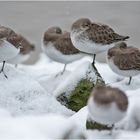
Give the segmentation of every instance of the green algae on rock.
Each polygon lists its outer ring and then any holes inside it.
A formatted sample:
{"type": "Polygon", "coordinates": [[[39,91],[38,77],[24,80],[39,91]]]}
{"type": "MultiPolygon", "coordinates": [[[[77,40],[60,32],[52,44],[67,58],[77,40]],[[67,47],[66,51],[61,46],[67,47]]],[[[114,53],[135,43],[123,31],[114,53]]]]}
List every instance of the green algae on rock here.
{"type": "Polygon", "coordinates": [[[86,127],[87,129],[91,129],[95,130],[93,129],[102,130],[110,130],[114,127],[112,126],[111,126],[100,124],[99,123],[87,120],[86,123],[86,127]]]}
{"type": "Polygon", "coordinates": [[[84,65],[84,70],[79,71],[79,69],[78,69],[71,74],[70,77],[68,77],[67,81],[69,81],[69,83],[65,85],[57,97],[57,99],[60,103],[64,105],[68,108],[72,110],[77,112],[78,111],[83,107],[86,106],[88,100],[91,92],[95,86],[101,85],[105,85],[105,83],[101,76],[94,65],[93,67],[90,62],[85,63],[87,64],[80,66],[83,67],[84,65]],[[70,86],[73,87],[69,90],[66,89],[70,86]],[[72,84],[73,86],[69,85],[72,84]]]}
{"type": "Polygon", "coordinates": [[[73,91],[67,96],[68,102],[67,101],[68,108],[69,108],[75,111],[78,111],[87,104],[87,101],[94,86],[94,84],[88,80],[86,79],[81,79],[81,80],[77,85],[73,91]]]}
{"type": "Polygon", "coordinates": [[[88,114],[86,123],[85,126],[86,124],[86,129],[91,129],[95,130],[93,129],[100,130],[111,130],[113,127],[113,125],[107,125],[101,124],[97,122],[92,119],[90,114],[88,114]]]}

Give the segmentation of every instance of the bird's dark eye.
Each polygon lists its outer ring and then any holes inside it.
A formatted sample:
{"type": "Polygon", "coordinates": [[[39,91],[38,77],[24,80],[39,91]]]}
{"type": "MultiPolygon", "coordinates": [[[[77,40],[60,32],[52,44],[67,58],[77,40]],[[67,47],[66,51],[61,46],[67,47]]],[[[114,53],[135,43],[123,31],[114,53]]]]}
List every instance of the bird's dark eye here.
{"type": "Polygon", "coordinates": [[[62,31],[57,29],[56,32],[56,33],[60,34],[61,32],[62,31]]]}
{"type": "Polygon", "coordinates": [[[86,28],[90,26],[88,24],[84,24],[83,23],[82,28],[86,28]]]}
{"type": "Polygon", "coordinates": [[[123,43],[120,47],[120,49],[126,49],[128,47],[124,44],[123,43]]]}
{"type": "Polygon", "coordinates": [[[83,26],[87,27],[90,25],[86,24],[83,26]]]}

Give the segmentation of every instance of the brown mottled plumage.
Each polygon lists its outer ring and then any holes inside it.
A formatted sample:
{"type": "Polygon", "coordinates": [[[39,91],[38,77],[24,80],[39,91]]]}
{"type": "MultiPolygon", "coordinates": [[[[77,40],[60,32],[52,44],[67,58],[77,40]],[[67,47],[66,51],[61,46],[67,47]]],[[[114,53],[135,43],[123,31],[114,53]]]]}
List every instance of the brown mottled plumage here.
{"type": "Polygon", "coordinates": [[[117,88],[113,88],[108,86],[109,87],[103,87],[99,86],[101,87],[97,87],[93,90],[92,97],[93,95],[93,99],[97,104],[101,105],[105,105],[115,102],[120,110],[125,111],[127,110],[128,104],[128,99],[124,92],[117,88]]]}
{"type": "Polygon", "coordinates": [[[137,48],[129,46],[127,46],[127,44],[123,42],[117,44],[115,44],[117,45],[112,48],[108,50],[108,59],[111,59],[112,58],[115,65],[121,70],[140,70],[140,50],[137,48]]]}
{"type": "Polygon", "coordinates": [[[60,51],[64,54],[76,54],[80,52],[79,50],[74,47],[71,41],[70,37],[70,33],[69,32],[62,34],[54,43],[54,47],[55,45],[56,49],[60,51]]]}
{"type": "Polygon", "coordinates": [[[73,23],[72,28],[72,30],[79,31],[84,31],[82,35],[92,41],[96,43],[99,43],[104,45],[109,44],[116,42],[125,40],[129,38],[128,36],[122,36],[114,32],[114,30],[107,25],[106,25],[99,23],[92,23],[89,19],[85,18],[81,19],[80,19],[73,23]]]}

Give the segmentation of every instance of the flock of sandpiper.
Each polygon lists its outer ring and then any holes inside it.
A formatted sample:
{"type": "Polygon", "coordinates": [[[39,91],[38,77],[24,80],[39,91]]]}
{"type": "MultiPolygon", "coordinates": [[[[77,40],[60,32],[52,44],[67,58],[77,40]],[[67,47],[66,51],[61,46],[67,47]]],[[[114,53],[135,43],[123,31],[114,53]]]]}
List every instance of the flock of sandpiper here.
{"type": "MultiPolygon", "coordinates": [[[[45,54],[50,58],[55,61],[65,64],[62,74],[64,73],[67,64],[82,58],[88,55],[93,56],[93,60],[92,65],[94,65],[95,61],[96,54],[106,51],[107,52],[106,56],[107,62],[110,67],[114,72],[118,74],[129,78],[128,84],[130,84],[132,77],[140,73],[140,49],[131,46],[127,46],[127,44],[123,41],[127,40],[130,36],[124,36],[120,35],[107,25],[99,23],[95,23],[90,20],[86,18],[82,18],[77,20],[72,24],[70,32],[64,31],[59,27],[52,27],[48,28],[43,37],[42,44],[42,49],[45,54]]],[[[122,119],[125,115],[127,110],[128,105],[128,101],[127,97],[124,92],[116,88],[108,87],[98,87],[93,90],[92,95],[89,100],[88,105],[89,111],[94,120],[100,123],[105,124],[113,124],[117,122],[122,119]]],[[[8,27],[0,26],[0,62],[4,62],[0,71],[1,74],[2,72],[7,79],[7,76],[4,71],[5,62],[16,64],[20,63],[28,59],[31,53],[35,48],[33,44],[32,44],[26,39],[21,35],[17,33],[8,27]]]]}

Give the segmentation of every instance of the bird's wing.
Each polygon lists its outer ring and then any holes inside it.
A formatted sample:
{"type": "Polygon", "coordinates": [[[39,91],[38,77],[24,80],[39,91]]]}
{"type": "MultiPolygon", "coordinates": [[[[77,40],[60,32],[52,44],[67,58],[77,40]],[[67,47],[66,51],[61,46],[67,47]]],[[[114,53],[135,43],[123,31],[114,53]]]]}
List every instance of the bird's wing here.
{"type": "Polygon", "coordinates": [[[62,54],[75,54],[79,53],[79,50],[74,47],[72,43],[70,38],[70,34],[68,33],[66,33],[62,35],[54,42],[54,46],[55,44],[56,49],[60,50],[60,51],[64,53],[62,54]]]}
{"type": "Polygon", "coordinates": [[[7,38],[7,41],[14,45],[16,48],[19,48],[20,46],[21,41],[22,43],[22,39],[17,35],[19,34],[17,34],[13,32],[14,33],[10,33],[12,34],[7,38]]]}
{"type": "Polygon", "coordinates": [[[90,31],[89,32],[89,39],[92,40],[97,43],[106,44],[110,44],[114,42],[122,41],[130,37],[126,36],[122,36],[116,33],[115,33],[113,29],[106,25],[102,24],[93,23],[90,31]]]}
{"type": "Polygon", "coordinates": [[[140,70],[140,52],[138,49],[128,54],[127,53],[125,54],[119,54],[114,57],[114,64],[115,64],[120,68],[118,69],[125,70],[140,70]]]}
{"type": "Polygon", "coordinates": [[[9,28],[4,26],[0,26],[0,40],[5,40],[12,44],[13,45],[18,48],[19,45],[18,44],[20,40],[19,39],[17,35],[13,30],[9,28]]]}

